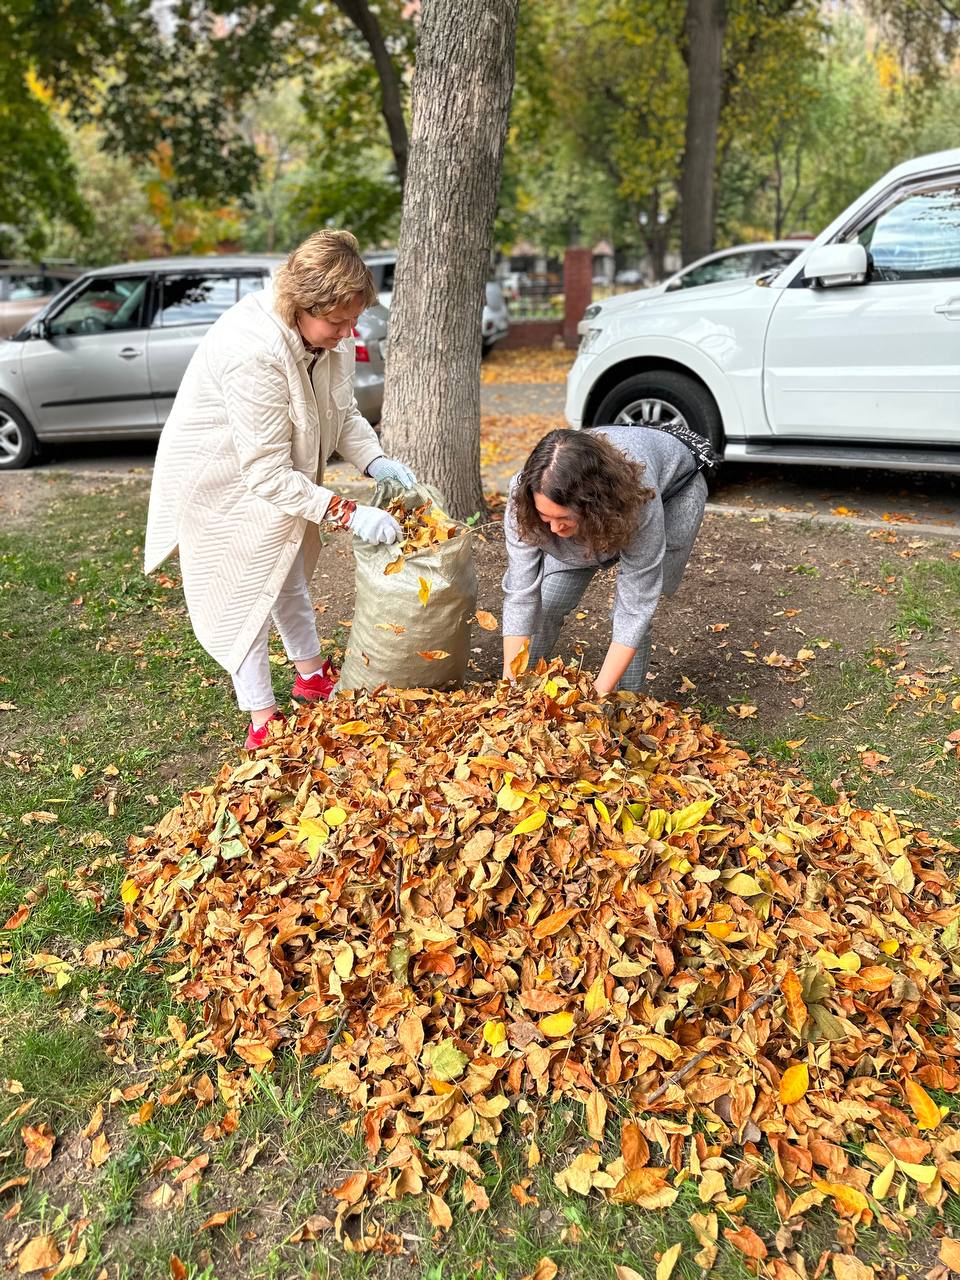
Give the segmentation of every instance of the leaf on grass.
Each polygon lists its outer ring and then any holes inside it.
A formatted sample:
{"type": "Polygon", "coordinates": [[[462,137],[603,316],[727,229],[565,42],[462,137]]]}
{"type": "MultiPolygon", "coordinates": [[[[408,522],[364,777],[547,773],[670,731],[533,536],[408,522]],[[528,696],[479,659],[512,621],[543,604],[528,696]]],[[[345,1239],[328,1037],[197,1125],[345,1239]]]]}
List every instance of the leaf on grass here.
{"type": "Polygon", "coordinates": [[[53,1235],[48,1234],[31,1238],[16,1257],[19,1275],[25,1275],[50,1268],[57,1265],[61,1259],[61,1253],[53,1235]]]}
{"type": "Polygon", "coordinates": [[[30,907],[22,903],[10,916],[5,923],[1,926],[3,930],[10,931],[17,929],[26,921],[30,914],[30,907]]]}
{"type": "Polygon", "coordinates": [[[942,1263],[954,1271],[960,1272],[960,1242],[944,1235],[940,1240],[939,1258],[942,1263]]]}
{"type": "Polygon", "coordinates": [[[452,1213],[446,1202],[440,1195],[430,1192],[428,1203],[428,1215],[433,1226],[439,1230],[447,1231],[452,1227],[452,1213]]]}
{"type": "Polygon", "coordinates": [[[682,1250],[682,1243],[678,1242],[670,1246],[662,1255],[657,1265],[655,1275],[656,1280],[669,1280],[673,1272],[682,1250]]]}
{"type": "Polygon", "coordinates": [[[204,1221],[198,1229],[198,1232],[224,1225],[234,1216],[239,1212],[239,1208],[233,1208],[228,1210],[216,1212],[204,1221]]]}
{"type": "Polygon", "coordinates": [[[760,1262],[765,1259],[768,1253],[766,1245],[753,1229],[745,1225],[738,1229],[724,1228],[723,1235],[736,1249],[747,1257],[760,1262]]]}
{"type": "Polygon", "coordinates": [[[44,1122],[37,1126],[27,1125],[21,1129],[21,1136],[27,1150],[24,1164],[27,1169],[41,1169],[50,1163],[56,1139],[55,1135],[49,1124],[44,1122]]]}
{"type": "Polygon", "coordinates": [[[904,1089],[907,1100],[916,1118],[917,1126],[920,1130],[936,1129],[943,1118],[941,1108],[917,1082],[908,1078],[904,1083],[904,1089]]]}

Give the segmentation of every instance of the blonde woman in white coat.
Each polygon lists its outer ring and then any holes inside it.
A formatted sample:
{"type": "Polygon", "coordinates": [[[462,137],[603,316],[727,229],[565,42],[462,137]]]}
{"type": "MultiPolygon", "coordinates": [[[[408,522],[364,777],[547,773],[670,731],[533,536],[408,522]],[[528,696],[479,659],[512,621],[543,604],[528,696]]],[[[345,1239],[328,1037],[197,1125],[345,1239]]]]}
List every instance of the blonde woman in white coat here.
{"type": "Polygon", "coordinates": [[[279,715],[268,657],[268,636],[273,621],[298,672],[291,694],[300,701],[314,701],[330,695],[335,675],[321,657],[314,612],[307,589],[320,547],[319,524],[342,528],[371,543],[393,543],[401,531],[389,513],[345,499],[322,485],[325,464],[334,450],[377,482],[387,477],[411,484],[415,476],[405,465],[384,456],[375,432],[361,414],[353,394],[354,348],[351,334],[363,309],[377,300],[373,281],[350,232],[326,230],[313,234],[291,254],[268,290],[246,296],[212,326],[193,355],[161,437],[152,484],[145,548],[145,572],[150,572],[178,548],[189,617],[200,644],[232,675],[240,708],[250,712],[246,749],[263,746],[270,721],[279,715]]]}

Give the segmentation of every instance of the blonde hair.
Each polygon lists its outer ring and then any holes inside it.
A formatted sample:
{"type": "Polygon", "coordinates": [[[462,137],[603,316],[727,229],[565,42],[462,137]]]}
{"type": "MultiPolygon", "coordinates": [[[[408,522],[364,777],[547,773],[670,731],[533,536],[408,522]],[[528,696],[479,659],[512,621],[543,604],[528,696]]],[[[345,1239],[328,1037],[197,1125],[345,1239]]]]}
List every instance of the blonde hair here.
{"type": "Polygon", "coordinates": [[[323,229],[312,234],[294,250],[275,276],[274,285],[275,308],[281,319],[291,328],[296,327],[297,312],[303,311],[322,316],[350,302],[359,295],[365,307],[372,305],[378,297],[372,275],[359,253],[359,243],[353,234],[344,230],[323,229]]]}

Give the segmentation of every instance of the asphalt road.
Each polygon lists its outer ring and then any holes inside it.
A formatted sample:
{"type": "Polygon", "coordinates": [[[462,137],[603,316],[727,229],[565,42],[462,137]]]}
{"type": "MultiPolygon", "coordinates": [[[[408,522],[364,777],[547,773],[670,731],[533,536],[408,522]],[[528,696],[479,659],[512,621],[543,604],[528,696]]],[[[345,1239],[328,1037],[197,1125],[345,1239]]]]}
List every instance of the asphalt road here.
{"type": "MultiPolygon", "coordinates": [[[[752,515],[767,515],[774,519],[862,521],[878,525],[922,526],[922,532],[960,538],[960,476],[813,467],[769,467],[728,464],[710,499],[714,509],[746,510],[752,515]]],[[[20,482],[55,474],[98,476],[146,475],[152,470],[155,444],[122,442],[115,446],[87,444],[60,445],[29,472],[9,473],[20,482]]],[[[557,384],[485,384],[482,388],[483,412],[501,414],[538,414],[556,418],[557,426],[563,423],[564,386],[557,384]]],[[[329,479],[339,476],[345,488],[355,476],[354,469],[341,462],[333,463],[329,479]]],[[[0,474],[0,490],[8,476],[0,474]]]]}

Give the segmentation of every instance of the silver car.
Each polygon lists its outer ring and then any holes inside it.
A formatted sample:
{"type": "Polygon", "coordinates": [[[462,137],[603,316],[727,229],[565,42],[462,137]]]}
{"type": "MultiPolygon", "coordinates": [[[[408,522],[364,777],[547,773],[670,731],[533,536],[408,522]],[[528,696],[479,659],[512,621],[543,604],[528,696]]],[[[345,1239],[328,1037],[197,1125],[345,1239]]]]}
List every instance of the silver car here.
{"type": "MultiPolygon", "coordinates": [[[[481,324],[482,352],[486,356],[497,341],[506,336],[511,325],[502,287],[494,280],[486,283],[481,324]]],[[[395,250],[380,250],[364,254],[364,261],[371,271],[381,304],[389,309],[392,301],[397,255],[395,250]]]]}
{"type": "MultiPolygon", "coordinates": [[[[203,334],[224,311],[250,292],[258,291],[284,260],[281,255],[168,258],[127,263],[86,272],[8,341],[0,342],[0,471],[27,467],[42,445],[62,442],[159,436],[187,365],[203,334]]],[[[387,335],[387,310],[377,304],[361,315],[356,333],[356,397],[361,410],[371,423],[378,423],[382,409],[384,352],[387,335]]]]}

